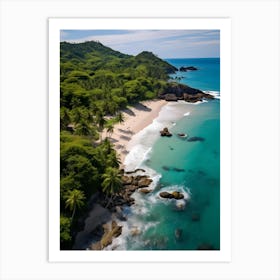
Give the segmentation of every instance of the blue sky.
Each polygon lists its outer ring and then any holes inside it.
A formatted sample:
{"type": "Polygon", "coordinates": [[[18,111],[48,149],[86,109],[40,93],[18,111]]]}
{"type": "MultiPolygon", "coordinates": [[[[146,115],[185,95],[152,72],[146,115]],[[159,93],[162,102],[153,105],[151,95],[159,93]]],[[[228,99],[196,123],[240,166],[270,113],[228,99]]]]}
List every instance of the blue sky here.
{"type": "Polygon", "coordinates": [[[162,58],[184,58],[207,57],[220,57],[220,34],[219,30],[61,30],[60,39],[61,41],[76,42],[92,41],[90,40],[98,41],[111,48],[130,55],[136,55],[143,51],[150,51],[162,58]]]}

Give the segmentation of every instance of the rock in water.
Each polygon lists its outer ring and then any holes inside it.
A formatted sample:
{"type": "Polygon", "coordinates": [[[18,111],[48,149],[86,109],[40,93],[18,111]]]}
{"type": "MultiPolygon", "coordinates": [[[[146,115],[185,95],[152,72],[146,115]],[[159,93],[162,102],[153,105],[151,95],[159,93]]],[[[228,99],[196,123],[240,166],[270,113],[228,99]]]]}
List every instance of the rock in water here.
{"type": "Polygon", "coordinates": [[[168,171],[170,171],[170,167],[166,166],[162,166],[162,169],[168,171]]]}
{"type": "Polygon", "coordinates": [[[186,137],[186,134],[184,133],[178,133],[177,135],[180,137],[186,137]]]}
{"type": "Polygon", "coordinates": [[[171,193],[167,192],[162,192],[158,195],[160,195],[160,197],[165,198],[173,198],[173,195],[171,193]]]}
{"type": "Polygon", "coordinates": [[[106,247],[112,243],[114,237],[115,238],[122,234],[122,226],[117,225],[116,221],[112,221],[111,226],[111,228],[109,223],[103,225],[104,230],[104,234],[100,242],[101,246],[101,250],[102,249],[106,247]]]}
{"type": "Polygon", "coordinates": [[[123,185],[128,185],[132,184],[133,178],[133,176],[122,176],[122,179],[123,185]]]}
{"type": "Polygon", "coordinates": [[[185,196],[181,193],[177,191],[176,191],[172,192],[172,194],[173,198],[178,199],[183,199],[184,197],[185,196]]]}
{"type": "Polygon", "coordinates": [[[147,187],[151,184],[153,180],[149,178],[143,178],[138,181],[138,186],[139,188],[143,188],[147,187]]]}
{"type": "Polygon", "coordinates": [[[140,234],[141,234],[141,230],[137,227],[133,227],[130,232],[132,236],[136,236],[140,234]]]}
{"type": "Polygon", "coordinates": [[[151,192],[151,190],[144,188],[142,189],[139,190],[139,191],[144,194],[147,194],[151,192]]]}
{"type": "Polygon", "coordinates": [[[161,196],[159,197],[171,199],[173,198],[177,200],[178,199],[183,199],[184,197],[184,195],[177,191],[175,191],[171,193],[167,192],[161,192],[159,195],[161,196]]]}
{"type": "Polygon", "coordinates": [[[206,140],[202,137],[194,136],[195,137],[190,137],[186,140],[189,142],[203,141],[206,140]]]}
{"type": "Polygon", "coordinates": [[[164,129],[160,131],[161,136],[164,136],[171,137],[172,135],[169,131],[167,127],[164,128],[164,129]]]}
{"type": "Polygon", "coordinates": [[[189,66],[185,67],[180,67],[179,71],[181,72],[194,71],[198,70],[196,67],[192,66],[189,66]]]}

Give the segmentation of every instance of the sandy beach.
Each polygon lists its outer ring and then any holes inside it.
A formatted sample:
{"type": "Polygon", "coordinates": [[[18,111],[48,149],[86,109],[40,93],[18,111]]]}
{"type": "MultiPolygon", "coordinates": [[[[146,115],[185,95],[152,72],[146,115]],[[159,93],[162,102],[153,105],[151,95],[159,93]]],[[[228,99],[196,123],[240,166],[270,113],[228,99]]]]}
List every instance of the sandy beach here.
{"type": "Polygon", "coordinates": [[[130,106],[129,108],[122,111],[124,116],[124,122],[120,124],[115,124],[113,133],[109,137],[105,130],[102,136],[103,138],[107,136],[113,144],[120,158],[123,167],[125,157],[129,151],[127,147],[128,142],[130,141],[132,136],[140,131],[150,124],[151,124],[153,120],[157,117],[162,107],[168,103],[164,100],[152,100],[150,101],[144,101],[134,106],[130,106]]]}

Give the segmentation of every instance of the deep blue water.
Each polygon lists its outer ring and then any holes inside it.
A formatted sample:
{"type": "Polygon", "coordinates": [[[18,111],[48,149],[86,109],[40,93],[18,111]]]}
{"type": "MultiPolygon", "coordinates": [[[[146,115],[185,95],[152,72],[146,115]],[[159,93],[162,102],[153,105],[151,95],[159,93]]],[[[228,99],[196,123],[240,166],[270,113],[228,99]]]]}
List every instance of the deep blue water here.
{"type": "MultiPolygon", "coordinates": [[[[144,161],[139,162],[139,158],[135,157],[136,166],[145,168],[152,176],[156,185],[152,192],[146,195],[135,193],[137,204],[132,209],[128,222],[129,228],[123,236],[127,250],[195,250],[202,246],[210,247],[216,250],[220,250],[220,99],[210,101],[198,104],[188,104],[184,101],[169,103],[161,112],[157,120],[139,136],[139,146],[135,145],[134,155],[148,151],[144,161]],[[172,191],[177,190],[185,194],[185,199],[181,201],[161,199],[158,194],[163,191],[172,191]],[[151,135],[158,134],[159,127],[168,127],[173,134],[171,138],[158,137],[152,144],[148,140],[151,135]],[[133,228],[138,228],[142,234],[133,237],[129,232],[133,228]],[[188,136],[184,138],[178,136],[177,133],[184,133],[188,136]],[[197,141],[187,141],[192,137],[199,137],[197,141]]],[[[177,67],[186,66],[195,66],[199,70],[190,72],[177,72],[173,77],[179,76],[183,77],[179,82],[207,91],[219,91],[220,85],[220,72],[219,59],[169,59],[168,62],[177,67]]],[[[134,159],[132,151],[128,159],[132,164],[134,159]]]]}
{"type": "Polygon", "coordinates": [[[167,63],[168,62],[177,68],[189,66],[193,66],[199,69],[195,71],[179,72],[170,76],[174,78],[177,77],[183,78],[179,82],[189,85],[189,86],[203,90],[212,91],[220,91],[220,58],[191,58],[187,59],[186,58],[182,59],[166,59],[167,63]]]}

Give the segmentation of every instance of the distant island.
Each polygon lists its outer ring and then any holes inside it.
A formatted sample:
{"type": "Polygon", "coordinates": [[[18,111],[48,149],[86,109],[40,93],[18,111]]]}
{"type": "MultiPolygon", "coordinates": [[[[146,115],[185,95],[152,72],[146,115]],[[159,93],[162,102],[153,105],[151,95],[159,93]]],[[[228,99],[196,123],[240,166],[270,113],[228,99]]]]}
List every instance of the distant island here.
{"type": "MultiPolygon", "coordinates": [[[[215,98],[210,94],[171,80],[169,75],[181,71],[196,70],[196,67],[177,68],[148,51],[144,51],[135,56],[124,54],[107,47],[96,41],[90,41],[82,43],[73,43],[61,42],[60,47],[60,246],[61,250],[80,249],[83,242],[88,238],[92,238],[96,241],[90,249],[100,250],[112,243],[113,238],[118,237],[122,232],[122,228],[115,220],[126,220],[120,207],[124,205],[129,206],[134,204],[134,199],[130,196],[137,190],[144,195],[150,192],[148,188],[153,180],[145,174],[145,170],[132,170],[128,171],[124,169],[124,157],[128,153],[126,145],[133,135],[152,122],[166,102],[182,100],[191,103],[215,98]]],[[[162,192],[160,197],[180,199],[184,198],[183,194],[176,190],[172,192],[162,192]]],[[[203,138],[193,137],[189,141],[197,141],[203,138]]],[[[165,130],[162,135],[172,136],[165,130]]]]}

